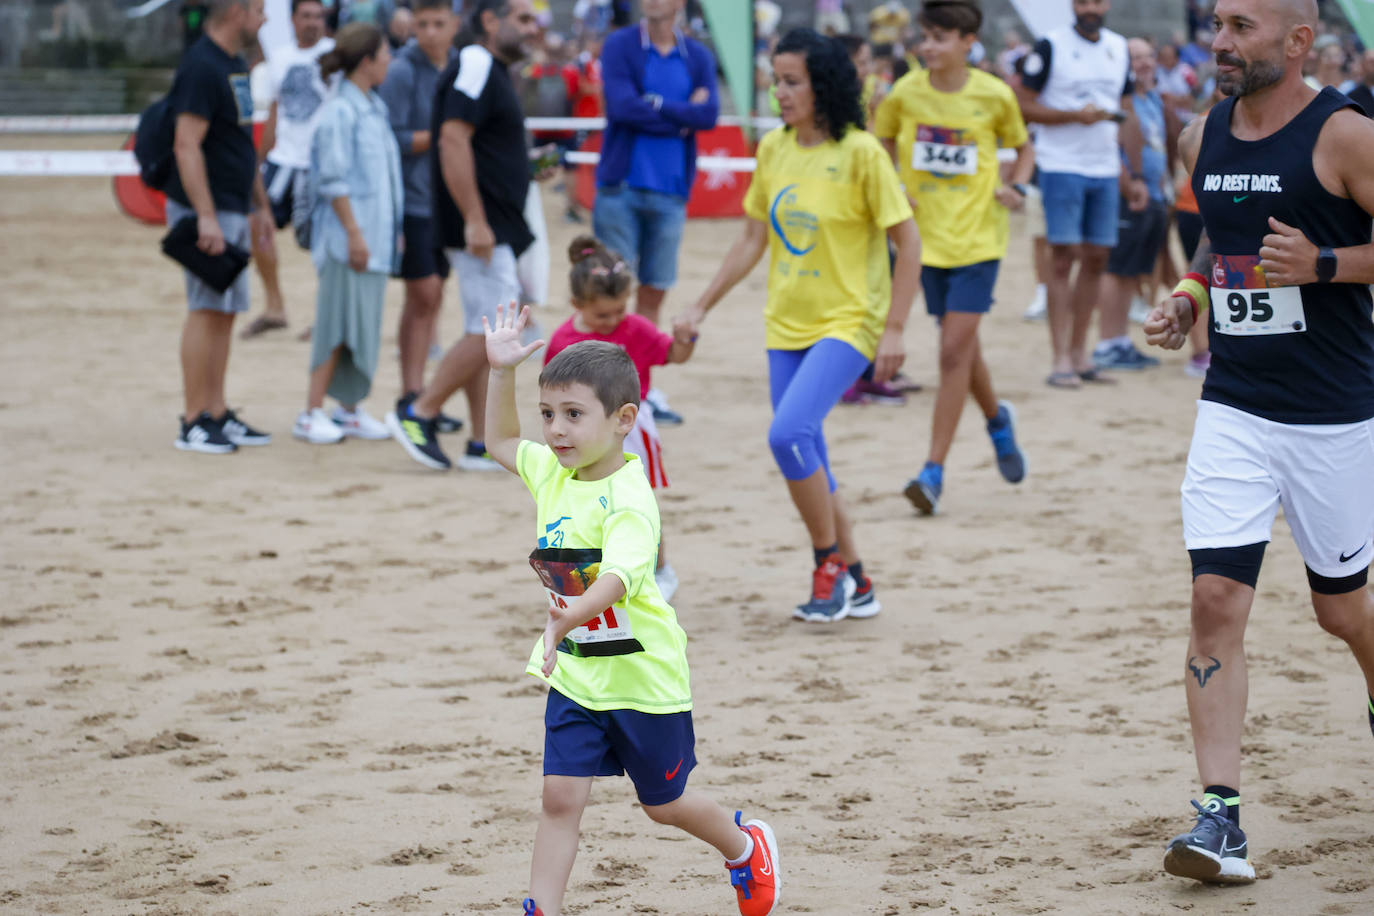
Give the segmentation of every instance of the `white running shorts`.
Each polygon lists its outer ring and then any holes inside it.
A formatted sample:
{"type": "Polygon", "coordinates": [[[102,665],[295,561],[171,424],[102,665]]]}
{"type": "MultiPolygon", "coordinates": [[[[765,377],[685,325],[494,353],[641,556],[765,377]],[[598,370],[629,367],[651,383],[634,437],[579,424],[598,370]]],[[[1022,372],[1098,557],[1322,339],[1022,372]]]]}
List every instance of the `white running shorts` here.
{"type": "Polygon", "coordinates": [[[1181,492],[1185,543],[1188,550],[1242,546],[1271,540],[1272,524],[1280,504],[1306,566],[1326,578],[1348,578],[1369,566],[1374,553],[1374,420],[1351,424],[1313,425],[1280,424],[1213,401],[1199,401],[1196,423],[1181,492]]]}
{"type": "Polygon", "coordinates": [[[653,489],[665,488],[669,486],[669,481],[663,465],[661,442],[654,419],[651,405],[646,401],[641,404],[637,414],[635,427],[624,440],[624,449],[640,458],[642,467],[653,489]]]}

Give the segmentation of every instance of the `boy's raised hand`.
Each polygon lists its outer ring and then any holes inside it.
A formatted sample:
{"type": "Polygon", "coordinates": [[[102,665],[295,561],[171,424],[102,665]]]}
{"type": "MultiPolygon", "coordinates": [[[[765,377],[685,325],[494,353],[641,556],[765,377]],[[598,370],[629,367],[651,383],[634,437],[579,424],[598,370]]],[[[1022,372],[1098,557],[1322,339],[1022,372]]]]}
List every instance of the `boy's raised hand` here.
{"type": "Polygon", "coordinates": [[[521,345],[521,336],[529,321],[529,306],[521,307],[513,300],[505,306],[498,305],[494,328],[483,315],[487,357],[490,367],[494,369],[516,367],[535,351],[545,345],[542,339],[526,345],[521,345]]]}

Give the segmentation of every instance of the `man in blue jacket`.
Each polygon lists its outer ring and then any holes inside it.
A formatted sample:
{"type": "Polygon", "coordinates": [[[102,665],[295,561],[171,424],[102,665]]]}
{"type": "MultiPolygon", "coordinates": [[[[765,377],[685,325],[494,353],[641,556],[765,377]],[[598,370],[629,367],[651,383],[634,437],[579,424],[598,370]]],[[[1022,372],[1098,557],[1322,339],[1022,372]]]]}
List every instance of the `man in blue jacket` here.
{"type": "MultiPolygon", "coordinates": [[[[597,173],[597,193],[593,216],[594,233],[604,244],[626,257],[635,268],[639,284],[636,311],[657,324],[664,296],[676,279],[678,251],[685,221],[687,197],[694,179],[697,150],[695,131],[714,128],[719,111],[715,58],[704,45],[684,35],[675,25],[685,0],[642,0],[643,21],[609,35],[602,49],[602,69],[607,121],[597,173]]],[[[681,423],[681,418],[667,408],[660,394],[651,390],[649,399],[658,423],[681,423]]]]}

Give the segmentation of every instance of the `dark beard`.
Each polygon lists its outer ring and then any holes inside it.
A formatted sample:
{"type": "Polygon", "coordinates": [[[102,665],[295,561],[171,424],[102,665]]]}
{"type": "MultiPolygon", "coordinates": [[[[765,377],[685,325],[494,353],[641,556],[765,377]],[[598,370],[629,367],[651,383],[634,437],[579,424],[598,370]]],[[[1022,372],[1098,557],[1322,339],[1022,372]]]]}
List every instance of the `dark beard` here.
{"type": "Polygon", "coordinates": [[[1084,34],[1095,34],[1101,31],[1104,21],[1102,16],[1095,14],[1088,14],[1077,17],[1076,24],[1079,31],[1084,34]]]}
{"type": "MultiPolygon", "coordinates": [[[[1240,97],[1249,95],[1272,86],[1282,79],[1284,71],[1280,65],[1267,61],[1257,60],[1241,66],[1240,74],[1217,74],[1217,87],[1224,95],[1240,97]]],[[[1228,55],[1224,57],[1219,56],[1217,62],[1238,65],[1241,61],[1228,55]]]]}

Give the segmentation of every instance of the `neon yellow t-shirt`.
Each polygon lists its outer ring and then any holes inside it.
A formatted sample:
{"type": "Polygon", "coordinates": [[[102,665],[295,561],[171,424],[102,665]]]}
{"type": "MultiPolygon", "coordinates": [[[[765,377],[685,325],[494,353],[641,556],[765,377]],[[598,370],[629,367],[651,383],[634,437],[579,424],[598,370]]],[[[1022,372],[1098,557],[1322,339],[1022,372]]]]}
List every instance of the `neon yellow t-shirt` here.
{"type": "Polygon", "coordinates": [[[896,140],[897,164],[908,193],[916,203],[916,218],[922,241],[922,264],[933,267],[950,268],[1004,258],[1008,239],[1008,212],[993,196],[1000,182],[996,147],[1021,147],[1029,138],[1013,91],[1000,79],[971,67],[968,80],[958,92],[944,93],[931,87],[928,70],[913,70],[897,82],[886,99],[879,105],[873,129],[876,137],[896,140]]]}
{"type": "Polygon", "coordinates": [[[660,532],[659,514],[652,490],[636,456],[626,453],[627,465],[600,481],[574,480],[573,469],[562,468],[551,448],[528,440],[519,444],[516,469],[536,500],[538,542],[529,559],[544,586],[548,601],[568,605],[601,575],[614,574],[625,583],[626,596],[562,641],[554,674],[545,680],[541,672],[545,648],[539,636],[526,670],[584,708],[596,710],[631,709],[658,715],[692,709],[685,636],[670,605],[661,597],[654,575],[660,532]]]}
{"type": "Polygon", "coordinates": [[[852,127],[841,141],[828,140],[814,147],[800,147],[792,130],[778,128],[765,135],[756,152],[757,167],[744,201],[745,214],[769,226],[769,259],[768,296],[765,310],[766,346],[771,349],[802,350],[827,337],[845,341],[872,360],[886,320],[891,296],[886,230],[912,216],[890,161],[877,140],[864,131],[852,127]]]}

